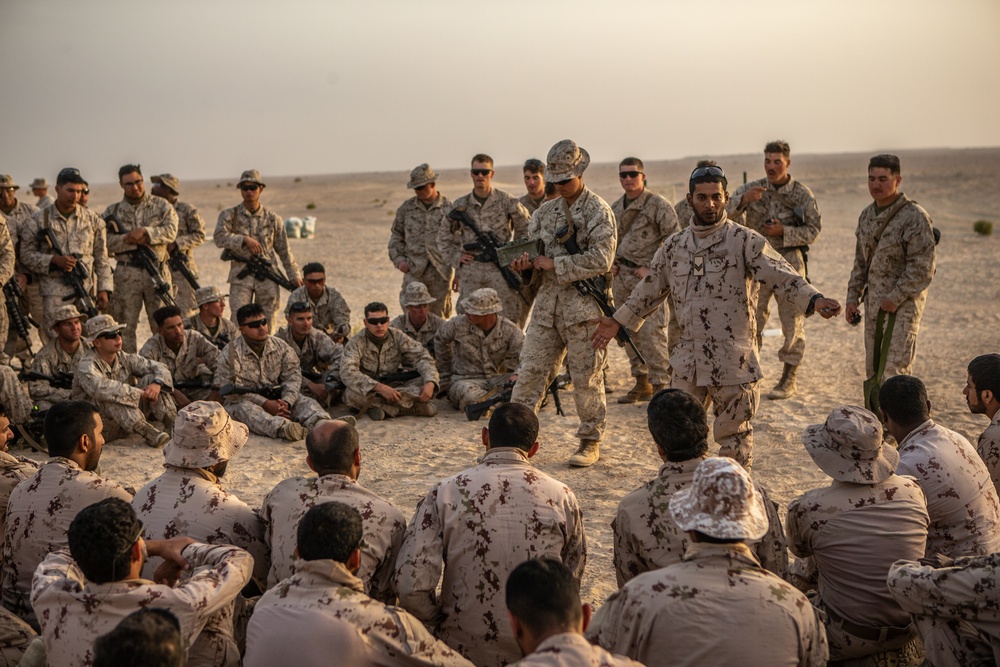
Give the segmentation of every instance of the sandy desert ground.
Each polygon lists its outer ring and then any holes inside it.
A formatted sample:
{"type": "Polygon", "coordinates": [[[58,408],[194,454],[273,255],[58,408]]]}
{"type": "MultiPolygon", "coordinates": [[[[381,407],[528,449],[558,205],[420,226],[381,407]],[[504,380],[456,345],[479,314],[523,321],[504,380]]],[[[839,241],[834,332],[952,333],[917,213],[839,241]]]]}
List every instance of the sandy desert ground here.
{"type": "MultiPolygon", "coordinates": [[[[997,350],[1000,319],[996,299],[1000,265],[996,262],[999,236],[980,237],[971,230],[975,219],[997,220],[1000,203],[1000,149],[902,152],[903,191],[923,205],[943,234],[919,341],[915,373],[928,384],[935,419],[974,441],[987,420],[969,413],[962,395],[969,358],[997,350]]],[[[379,299],[398,312],[397,296],[401,277],[388,260],[386,245],[395,208],[411,194],[405,187],[410,164],[395,172],[328,176],[270,177],[266,164],[236,165],[228,178],[199,182],[181,181],[182,199],[196,205],[213,231],[219,211],[241,201],[234,182],[243,168],[260,168],[268,185],[262,202],[285,217],[312,214],[319,220],[315,239],[290,240],[300,266],[311,259],[325,262],[329,283],[341,291],[353,309],[353,327],[360,328],[364,303],[379,299]]],[[[575,448],[576,415],[571,390],[563,395],[567,417],[556,416],[551,405],[542,410],[538,468],[573,487],[584,510],[589,556],[582,588],[584,600],[599,604],[615,589],[610,524],[621,496],[657,473],[659,463],[645,427],[645,405],[619,405],[614,401],[630,384],[626,355],[618,348],[612,350],[608,420],[600,463],[588,469],[570,469],[564,461],[575,448]]],[[[804,490],[827,482],[800,445],[803,427],[822,421],[835,405],[859,402],[864,369],[862,332],[843,321],[812,318],[807,323],[808,347],[796,397],[778,402],[763,400],[755,423],[757,448],[754,474],[783,506],[804,490]]],[[[471,423],[439,400],[440,415],[432,419],[406,418],[375,423],[362,416],[358,425],[362,438],[362,483],[385,496],[409,514],[433,482],[473,464],[481,452],[480,423],[471,423]]],[[[866,186],[867,154],[793,156],[791,173],[813,189],[823,214],[823,233],[810,252],[810,271],[814,284],[828,296],[843,300],[853,258],[855,225],[860,210],[870,202],[866,186]]],[[[281,479],[306,472],[304,443],[287,443],[254,436],[230,466],[224,483],[251,505],[257,505],[268,490],[281,479]]],[[[108,476],[137,488],[161,471],[162,454],[130,439],[105,448],[101,465],[108,476]]],[[[683,194],[695,158],[646,164],[650,188],[673,201],[683,194]]],[[[585,183],[610,203],[620,195],[616,164],[595,164],[585,173],[585,183]]],[[[228,269],[211,240],[195,251],[204,284],[222,284],[228,269]]],[[[746,170],[750,179],[763,176],[761,156],[715,157],[731,177],[733,191],[746,170]]],[[[466,169],[441,171],[438,189],[453,199],[472,188],[466,169]]],[[[776,356],[780,338],[765,337],[762,353],[765,394],[781,371],[776,356]]],[[[524,192],[519,167],[499,167],[493,185],[519,195],[524,192]]],[[[100,210],[122,196],[117,184],[94,185],[91,207],[100,210]]],[[[172,167],[144,162],[148,176],[172,167]]],[[[149,333],[142,324],[139,341],[149,333]]]]}

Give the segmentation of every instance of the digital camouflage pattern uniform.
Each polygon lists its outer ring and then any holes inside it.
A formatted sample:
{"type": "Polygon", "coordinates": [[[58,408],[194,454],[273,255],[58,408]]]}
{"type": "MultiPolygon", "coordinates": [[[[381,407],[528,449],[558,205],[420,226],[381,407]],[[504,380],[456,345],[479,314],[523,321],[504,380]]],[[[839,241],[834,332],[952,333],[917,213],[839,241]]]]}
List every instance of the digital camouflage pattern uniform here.
{"type": "Polygon", "coordinates": [[[124,199],[108,207],[102,215],[106,219],[111,215],[117,217],[122,234],[107,233],[107,246],[109,254],[114,255],[117,261],[114,273],[114,289],[109,306],[109,311],[116,321],[126,324],[127,328],[123,332],[123,351],[133,353],[137,350],[136,327],[141,309],[145,308],[151,332],[158,330],[151,314],[165,304],[154,290],[153,279],[131,254],[138,247],[124,240],[125,233],[143,227],[149,236],[148,246],[155,254],[159,262],[160,279],[172,288],[172,281],[167,260],[167,245],[175,240],[178,232],[178,216],[172,205],[166,200],[146,193],[138,204],[134,206],[124,199]]]}
{"type": "Polygon", "coordinates": [[[992,419],[989,425],[978,438],[977,451],[988,469],[995,488],[1000,495],[1000,410],[992,419]]]}
{"type": "Polygon", "coordinates": [[[576,498],[569,487],[533,467],[524,451],[513,448],[491,448],[477,465],[434,485],[417,507],[406,531],[397,564],[396,585],[401,605],[427,625],[436,628],[436,635],[480,667],[496,667],[518,659],[521,653],[508,622],[504,593],[506,578],[512,569],[528,558],[555,558],[568,567],[578,581],[582,576],[586,560],[586,544],[582,515],[576,498]],[[444,569],[440,596],[435,592],[444,569]]]}
{"type": "Polygon", "coordinates": [[[615,313],[615,320],[632,331],[641,326],[644,318],[668,298],[681,330],[680,340],[670,360],[673,372],[671,386],[685,390],[700,399],[710,398],[714,406],[713,434],[722,455],[734,458],[747,469],[752,465],[753,430],[751,421],[758,407],[761,372],[756,341],[756,300],[759,284],[765,284],[778,298],[790,301],[804,313],[819,293],[797,274],[759,234],[725,219],[710,228],[690,227],[670,237],[657,252],[651,266],[652,274],[642,281],[629,298],[615,313]]]}
{"type": "Polygon", "coordinates": [[[201,318],[199,312],[184,320],[185,329],[198,332],[211,342],[218,347],[219,336],[224,335],[226,339],[223,344],[230,342],[240,336],[239,326],[231,320],[220,316],[218,327],[214,334],[210,331],[208,327],[201,318]]]}
{"type": "Polygon", "coordinates": [[[527,193],[518,198],[519,203],[525,208],[529,215],[533,214],[546,200],[544,195],[540,198],[536,200],[527,193]]]}
{"type": "MultiPolygon", "coordinates": [[[[0,606],[0,667],[18,667],[23,659],[28,648],[37,637],[36,633],[29,625],[9,611],[0,606]]],[[[29,663],[22,663],[27,667],[29,663]]]]}
{"type": "MultiPolygon", "coordinates": [[[[34,356],[31,363],[30,370],[34,372],[55,377],[59,372],[75,374],[77,367],[83,357],[87,344],[82,338],[75,352],[70,354],[63,349],[57,337],[52,337],[34,356]]],[[[30,380],[27,384],[31,400],[37,406],[39,411],[46,410],[56,403],[67,400],[71,400],[72,390],[54,387],[46,380],[30,380]]]]}
{"type": "Polygon", "coordinates": [[[415,196],[404,202],[396,212],[388,245],[389,258],[397,269],[405,261],[411,269],[404,274],[400,295],[400,304],[407,286],[414,281],[424,283],[435,300],[431,305],[431,313],[440,317],[449,318],[452,312],[451,282],[454,272],[453,266],[446,262],[438,245],[439,230],[450,223],[445,217],[446,211],[450,210],[451,203],[445,195],[440,195],[428,208],[415,196]]]}
{"type": "MultiPolygon", "coordinates": [[[[37,461],[21,456],[15,456],[5,451],[0,451],[0,532],[4,529],[7,513],[7,505],[12,491],[20,482],[33,476],[37,471],[40,465],[37,461]]],[[[3,545],[3,538],[0,536],[0,549],[3,545]]]]}
{"type": "MultiPolygon", "coordinates": [[[[343,345],[334,342],[320,330],[313,328],[301,343],[295,341],[293,334],[287,326],[278,330],[276,337],[287,343],[299,359],[300,368],[304,371],[311,371],[323,373],[331,369],[335,371],[333,376],[339,380],[339,370],[343,352],[343,345]]],[[[302,391],[306,391],[306,378],[303,377],[302,391]]]]}
{"type": "Polygon", "coordinates": [[[532,653],[512,665],[512,667],[644,667],[640,664],[626,657],[612,654],[597,646],[590,644],[583,635],[575,632],[566,632],[549,636],[538,645],[532,653]]]}
{"type": "Polygon", "coordinates": [[[428,382],[440,385],[438,372],[433,359],[425,347],[399,330],[389,327],[383,343],[379,346],[372,342],[366,330],[351,338],[345,347],[340,369],[341,379],[345,386],[343,402],[363,412],[374,406],[381,407],[388,416],[397,416],[401,408],[410,408],[420,393],[422,385],[428,382]],[[417,370],[422,376],[397,388],[401,395],[401,403],[391,403],[375,392],[376,378],[399,371],[404,368],[417,370]]]}
{"type": "Polygon", "coordinates": [[[167,367],[174,383],[180,382],[199,381],[208,386],[195,389],[188,388],[179,390],[192,401],[206,399],[210,393],[217,366],[220,353],[219,349],[198,332],[185,329],[181,346],[176,352],[170,349],[160,333],[153,336],[141,347],[140,356],[160,363],[167,367]]]}
{"type": "Polygon", "coordinates": [[[193,567],[175,588],[142,579],[125,580],[100,584],[89,582],[66,548],[57,551],[46,558],[36,574],[31,593],[32,604],[39,611],[48,664],[69,667],[88,667],[93,664],[93,644],[95,639],[111,631],[129,614],[152,605],[169,611],[178,619],[188,651],[187,666],[239,667],[240,654],[230,635],[216,634],[208,626],[214,616],[232,606],[235,598],[250,579],[253,560],[249,554],[235,546],[212,546],[195,542],[184,548],[182,555],[193,567]]]}
{"type": "MultiPolygon", "coordinates": [[[[254,625],[257,612],[277,607],[288,612],[305,610],[313,614],[324,613],[346,621],[356,628],[376,659],[373,664],[397,664],[450,667],[472,667],[472,663],[432,636],[419,621],[399,607],[388,606],[364,594],[362,582],[341,563],[331,560],[299,561],[295,573],[266,592],[258,601],[247,634],[252,637],[256,633],[271,633],[272,629],[254,625]]],[[[280,624],[282,617],[279,613],[267,615],[276,624],[280,624]]],[[[287,623],[295,623],[295,617],[289,613],[287,623]]]]}
{"type": "Polygon", "coordinates": [[[4,529],[2,576],[2,599],[4,607],[16,614],[37,629],[37,622],[29,600],[33,576],[37,567],[50,552],[67,547],[67,530],[75,515],[85,507],[108,498],[117,498],[130,503],[133,496],[124,487],[93,472],[85,471],[74,461],[60,457],[53,457],[41,465],[32,477],[11,492],[4,529]]]}
{"type": "Polygon", "coordinates": [[[309,509],[319,504],[332,501],[342,502],[357,510],[363,520],[360,569],[354,574],[362,580],[365,593],[375,599],[388,604],[396,601],[392,582],[398,553],[406,526],[406,520],[402,512],[389,502],[347,475],[333,473],[328,475],[290,478],[281,482],[265,496],[261,508],[261,516],[265,525],[265,537],[271,551],[271,568],[267,578],[267,588],[273,588],[280,581],[292,575],[296,568],[303,563],[295,554],[298,523],[309,509]]]}
{"type": "Polygon", "coordinates": [[[0,400],[7,409],[7,414],[12,424],[24,424],[30,419],[32,412],[32,402],[28,393],[12,368],[5,364],[0,364],[0,400]]]}
{"type": "MultiPolygon", "coordinates": [[[[765,236],[768,243],[805,279],[806,275],[804,248],[815,242],[821,230],[821,215],[811,189],[789,175],[789,180],[781,186],[771,185],[767,178],[752,181],[738,187],[726,207],[731,220],[738,222],[764,236],[764,223],[778,218],[783,224],[782,236],[765,236]],[[744,193],[755,187],[766,187],[762,200],[743,206],[741,202],[744,193]],[[804,222],[799,224],[795,209],[800,212],[804,222]]],[[[805,349],[804,316],[791,303],[777,298],[779,316],[784,340],[778,355],[780,362],[794,366],[800,365],[805,349]]],[[[761,345],[761,336],[770,315],[770,303],[773,293],[766,284],[761,284],[756,311],[758,349],[761,345]]]]}
{"type": "Polygon", "coordinates": [[[390,321],[390,327],[397,329],[401,331],[422,344],[431,353],[432,357],[437,358],[434,343],[436,334],[447,321],[432,312],[428,314],[427,319],[419,330],[410,321],[404,306],[404,312],[390,321]]]}
{"type": "MultiPolygon", "coordinates": [[[[17,261],[14,242],[11,237],[8,226],[5,220],[0,223],[0,285],[4,285],[13,277],[17,261]]],[[[0,341],[7,341],[9,318],[6,308],[0,308],[0,341]]],[[[0,360],[5,361],[5,355],[0,350],[0,360]]],[[[0,214],[0,219],[4,218],[0,214]]]]}
{"type": "Polygon", "coordinates": [[[681,196],[674,206],[675,213],[677,217],[680,228],[685,229],[690,226],[691,226],[694,213],[692,206],[687,201],[686,196],[681,196]]]}
{"type": "Polygon", "coordinates": [[[313,309],[313,327],[319,330],[344,336],[349,336],[351,332],[351,311],[346,301],[339,291],[328,285],[324,287],[324,292],[318,300],[313,301],[309,296],[305,286],[299,287],[291,293],[286,304],[285,315],[287,320],[289,313],[287,304],[299,302],[307,302],[311,304],[313,309]]]}
{"type": "Polygon", "coordinates": [[[481,401],[488,392],[504,383],[517,369],[525,335],[514,323],[498,313],[496,325],[489,333],[472,324],[465,315],[454,317],[442,326],[435,340],[435,349],[438,353],[437,362],[442,389],[447,391],[448,399],[454,407],[463,410],[467,405],[481,401]]]}
{"type": "Polygon", "coordinates": [[[867,377],[875,372],[872,364],[877,317],[882,301],[887,298],[898,307],[885,367],[885,377],[910,373],[916,353],[916,339],[929,285],[935,273],[935,247],[931,219],[922,207],[900,193],[899,198],[883,211],[877,211],[874,202],[865,208],[860,216],[856,233],[857,238],[854,264],[848,284],[846,304],[864,304],[864,316],[867,377]],[[875,236],[888,216],[892,216],[877,242],[875,236]]]}
{"type": "MultiPolygon", "coordinates": [[[[611,284],[615,303],[624,303],[640,280],[635,271],[640,268],[649,268],[656,251],[666,238],[680,230],[676,215],[668,200],[646,189],[632,201],[623,195],[611,206],[616,219],[618,244],[615,254],[619,269],[611,284]]],[[[667,324],[670,317],[669,308],[664,304],[647,316],[645,324],[633,338],[639,350],[646,359],[646,364],[641,364],[629,346],[624,348],[628,356],[633,377],[646,375],[652,385],[669,386],[670,372],[668,333],[667,324]]]]}
{"type": "MultiPolygon", "coordinates": [[[[40,323],[44,321],[41,297],[39,292],[38,279],[23,263],[21,245],[21,228],[30,224],[30,219],[38,210],[37,206],[21,201],[17,201],[10,212],[0,212],[0,219],[4,219],[14,247],[16,260],[15,272],[28,276],[28,283],[23,290],[26,296],[30,313],[35,320],[40,323]]],[[[12,353],[16,349],[18,338],[16,333],[12,329],[8,329],[6,353],[12,353]]],[[[0,187],[9,187],[13,184],[13,180],[0,175],[0,187]]],[[[46,331],[39,330],[39,336],[43,344],[49,339],[46,331]]]]}
{"type": "MultiPolygon", "coordinates": [[[[706,455],[681,462],[664,462],[657,477],[626,495],[619,504],[616,517],[612,523],[614,535],[614,563],[619,588],[638,575],[680,562],[691,543],[686,532],[678,527],[669,510],[669,502],[675,493],[691,487],[695,470],[702,461],[710,457],[706,455]]],[[[787,578],[788,568],[787,544],[776,502],[771,500],[763,487],[755,483],[767,513],[769,528],[764,537],[750,546],[762,567],[782,578],[787,578]]]]}
{"type": "MultiPolygon", "coordinates": [[[[207,224],[194,206],[185,202],[178,201],[173,205],[178,217],[178,230],[175,242],[178,248],[187,258],[187,265],[197,279],[199,276],[199,270],[194,258],[194,250],[205,242],[206,238],[205,229],[207,224]]],[[[175,301],[185,317],[197,309],[194,293],[194,289],[180,271],[171,270],[173,284],[176,288],[175,301]]]]}

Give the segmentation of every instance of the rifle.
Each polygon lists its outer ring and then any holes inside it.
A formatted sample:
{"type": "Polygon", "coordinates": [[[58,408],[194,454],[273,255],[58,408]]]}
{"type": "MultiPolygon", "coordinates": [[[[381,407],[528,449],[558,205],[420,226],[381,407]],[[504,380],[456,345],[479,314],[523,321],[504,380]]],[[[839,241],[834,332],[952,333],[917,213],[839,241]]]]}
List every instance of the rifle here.
{"type": "Polygon", "coordinates": [[[29,356],[33,356],[31,346],[29,326],[40,327],[27,312],[27,308],[22,306],[27,300],[14,276],[2,288],[10,322],[17,334],[25,343],[29,356]]]}
{"type": "Polygon", "coordinates": [[[64,371],[58,371],[53,375],[49,375],[25,369],[18,375],[18,379],[22,381],[29,381],[34,380],[43,381],[47,381],[53,388],[71,390],[75,373],[64,371]]]}
{"type": "Polygon", "coordinates": [[[236,395],[257,394],[269,400],[280,400],[282,395],[282,389],[281,385],[252,387],[240,386],[230,383],[224,385],[219,389],[222,396],[236,395]]]}
{"type": "MultiPolygon", "coordinates": [[[[416,370],[405,370],[387,374],[373,378],[378,382],[387,385],[404,382],[421,377],[421,373],[416,370]]],[[[346,385],[341,381],[334,381],[328,371],[325,381],[325,388],[329,391],[337,389],[346,389],[346,385]]],[[[310,377],[303,372],[305,377],[310,377]]]]}
{"type": "Polygon", "coordinates": [[[47,410],[39,411],[37,406],[33,406],[31,415],[27,421],[21,424],[17,424],[11,425],[15,435],[15,441],[23,440],[25,444],[38,451],[44,454],[48,454],[47,444],[44,435],[44,424],[47,410]]]}
{"type": "MultiPolygon", "coordinates": [[[[170,285],[163,280],[158,267],[160,263],[158,258],[153,250],[147,246],[137,245],[135,250],[128,252],[134,261],[138,261],[141,266],[150,276],[154,285],[154,290],[161,301],[165,306],[177,306],[172,296],[170,285]]],[[[118,220],[114,214],[109,214],[105,219],[108,233],[120,234],[124,233],[118,220]]]]}
{"type": "Polygon", "coordinates": [[[173,381],[173,388],[178,390],[193,389],[204,389],[206,388],[211,389],[213,386],[211,381],[206,381],[199,379],[193,380],[173,381]]]}
{"type": "Polygon", "coordinates": [[[298,285],[275,268],[271,261],[259,255],[252,255],[245,257],[227,249],[221,255],[221,261],[236,261],[243,262],[246,266],[236,275],[240,279],[252,274],[257,280],[269,280],[290,291],[297,289],[298,285]]]}
{"type": "Polygon", "coordinates": [[[223,350],[227,344],[231,343],[229,336],[223,332],[219,332],[215,338],[212,342],[221,350],[223,350]]]}
{"type": "MultiPolygon", "coordinates": [[[[75,252],[72,256],[78,260],[71,271],[62,271],[62,277],[65,283],[73,289],[74,295],[65,297],[64,301],[79,300],[81,306],[80,310],[90,317],[98,316],[98,310],[89,292],[86,288],[85,282],[89,276],[85,264],[80,261],[81,255],[75,252]]],[[[59,244],[54,232],[49,226],[38,231],[38,242],[47,244],[53,255],[60,256],[66,256],[59,244]]]]}
{"type": "MultiPolygon", "coordinates": [[[[477,421],[491,408],[495,405],[510,402],[515,381],[507,380],[500,387],[496,388],[487,394],[483,401],[465,406],[465,413],[468,421],[477,421]]],[[[554,405],[557,415],[565,416],[559,395],[560,386],[558,380],[553,380],[546,391],[552,394],[554,405]]]]}
{"type": "Polygon", "coordinates": [[[481,252],[497,267],[510,288],[515,291],[526,305],[531,305],[525,296],[520,291],[523,283],[519,275],[500,262],[497,252],[497,248],[503,245],[493,232],[484,233],[468,213],[465,207],[455,207],[448,215],[449,219],[464,224],[477,238],[476,243],[463,244],[463,249],[468,252],[481,252]]]}
{"type": "Polygon", "coordinates": [[[171,270],[179,272],[194,290],[200,289],[200,284],[190,268],[188,256],[176,246],[173,251],[170,251],[168,262],[171,270]]]}

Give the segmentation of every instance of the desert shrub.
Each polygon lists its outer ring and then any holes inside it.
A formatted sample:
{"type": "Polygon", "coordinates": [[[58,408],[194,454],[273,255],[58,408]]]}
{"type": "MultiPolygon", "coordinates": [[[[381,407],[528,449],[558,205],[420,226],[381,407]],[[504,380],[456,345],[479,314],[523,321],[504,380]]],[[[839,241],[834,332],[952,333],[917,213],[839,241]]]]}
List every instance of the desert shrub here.
{"type": "Polygon", "coordinates": [[[973,228],[975,232],[981,235],[986,236],[991,235],[993,227],[992,222],[984,220],[979,220],[974,223],[973,228]]]}
{"type": "Polygon", "coordinates": [[[316,204],[313,202],[311,202],[306,205],[306,209],[309,210],[313,210],[316,208],[316,204]]]}

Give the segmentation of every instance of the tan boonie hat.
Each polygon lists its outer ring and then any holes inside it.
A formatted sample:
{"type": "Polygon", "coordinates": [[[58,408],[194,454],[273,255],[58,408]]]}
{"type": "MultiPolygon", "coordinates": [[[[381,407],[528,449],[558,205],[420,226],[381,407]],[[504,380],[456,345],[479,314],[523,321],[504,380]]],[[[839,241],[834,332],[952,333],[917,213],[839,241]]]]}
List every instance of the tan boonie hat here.
{"type": "Polygon", "coordinates": [[[548,153],[545,171],[547,181],[556,183],[580,176],[584,173],[590,162],[590,155],[571,140],[562,140],[553,146],[548,153]]]}
{"type": "Polygon", "coordinates": [[[200,306],[209,303],[220,301],[229,296],[228,294],[222,294],[219,289],[213,286],[203,286],[195,291],[195,298],[197,306],[200,306]]]}
{"type": "Polygon", "coordinates": [[[409,189],[414,189],[435,181],[439,178],[439,175],[433,171],[426,162],[414,168],[410,174],[410,179],[406,187],[409,189]]]}
{"type": "Polygon", "coordinates": [[[248,441],[249,429],[245,424],[233,420],[223,407],[218,403],[209,401],[193,401],[178,412],[174,423],[172,437],[164,449],[164,461],[168,465],[186,468],[207,468],[233,458],[248,441]]]}
{"type": "Polygon", "coordinates": [[[495,289],[491,288],[480,288],[461,301],[461,306],[464,313],[479,316],[502,312],[502,304],[495,289]]]}
{"type": "Polygon", "coordinates": [[[15,182],[11,175],[7,174],[0,174],[0,188],[12,188],[16,190],[20,188],[15,182]]]}
{"type": "Polygon", "coordinates": [[[88,320],[85,327],[85,331],[88,342],[93,342],[96,338],[102,334],[115,331],[119,332],[126,328],[126,325],[117,323],[113,317],[109,314],[100,314],[88,320]]]}
{"type": "Polygon", "coordinates": [[[712,457],[704,460],[695,470],[691,487],[675,493],[669,503],[669,508],[678,526],[685,531],[697,531],[714,538],[726,540],[758,540],[768,531],[768,522],[764,502],[745,469],[734,460],[724,457],[712,457]]]}
{"type": "Polygon", "coordinates": [[[834,409],[823,424],[808,426],[803,433],[802,440],[808,452],[818,466],[835,480],[870,485],[880,483],[894,474],[899,461],[899,455],[896,449],[883,443],[881,422],[873,413],[859,406],[844,405],[834,409]]]}
{"type": "Polygon", "coordinates": [[[32,182],[30,186],[31,189],[36,189],[47,188],[48,186],[47,182],[45,178],[35,178],[32,182]]]}
{"type": "Polygon", "coordinates": [[[80,319],[81,323],[86,323],[88,316],[80,312],[74,304],[58,306],[53,313],[52,328],[54,330],[56,325],[68,320],[75,319],[80,319]]]}
{"type": "Polygon", "coordinates": [[[243,183],[256,183],[262,187],[266,187],[264,182],[261,179],[260,173],[255,169],[251,169],[243,172],[237,185],[238,189],[243,183]]]}
{"type": "Polygon", "coordinates": [[[175,194],[179,194],[179,180],[174,176],[168,173],[166,174],[155,175],[151,177],[151,182],[161,184],[173,191],[175,194]]]}
{"type": "Polygon", "coordinates": [[[425,284],[421,282],[412,282],[406,286],[402,300],[402,306],[415,306],[429,304],[433,303],[436,299],[430,295],[428,290],[425,284]]]}

